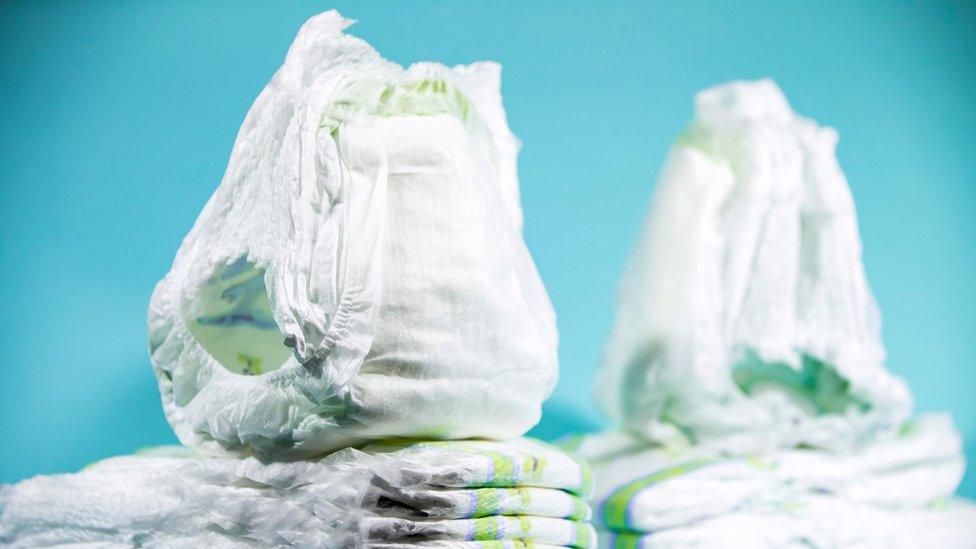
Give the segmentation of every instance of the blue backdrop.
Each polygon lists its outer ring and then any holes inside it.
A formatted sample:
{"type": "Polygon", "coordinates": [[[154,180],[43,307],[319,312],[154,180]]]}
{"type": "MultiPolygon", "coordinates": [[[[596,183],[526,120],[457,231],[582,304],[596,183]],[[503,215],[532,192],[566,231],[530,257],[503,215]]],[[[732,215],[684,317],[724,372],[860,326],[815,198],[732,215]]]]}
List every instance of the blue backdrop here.
{"type": "MultiPolygon", "coordinates": [[[[95,459],[175,440],[163,417],[145,349],[145,309],[154,284],[167,270],[177,246],[221,176],[236,133],[249,105],[275,70],[302,21],[331,6],[360,21],[352,30],[397,63],[432,59],[452,64],[492,58],[504,64],[504,94],[512,127],[525,143],[520,163],[527,238],[560,317],[562,376],[536,434],[548,437],[603,424],[591,403],[591,379],[611,323],[616,282],[671,141],[689,119],[694,92],[726,80],[770,76],[779,82],[797,110],[841,131],[839,151],[859,208],[868,275],[882,308],[891,369],[909,379],[921,410],[951,410],[966,438],[968,455],[976,459],[976,181],[976,9],[973,4],[882,2],[772,3],[751,1],[641,3],[600,6],[563,2],[462,3],[264,2],[5,3],[0,9],[0,254],[0,481],[13,481],[35,474],[74,470],[95,459]]],[[[970,471],[962,492],[976,497],[976,475],[970,471]]]]}

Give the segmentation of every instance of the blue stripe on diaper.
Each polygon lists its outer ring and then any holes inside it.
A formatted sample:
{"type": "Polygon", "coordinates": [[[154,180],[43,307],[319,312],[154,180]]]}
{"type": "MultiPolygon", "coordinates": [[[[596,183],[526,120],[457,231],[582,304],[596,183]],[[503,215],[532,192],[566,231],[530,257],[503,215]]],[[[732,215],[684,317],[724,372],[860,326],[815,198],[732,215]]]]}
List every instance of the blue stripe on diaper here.
{"type": "Polygon", "coordinates": [[[476,490],[469,490],[469,507],[467,512],[464,518],[471,518],[475,513],[478,507],[479,498],[478,494],[476,490]]]}

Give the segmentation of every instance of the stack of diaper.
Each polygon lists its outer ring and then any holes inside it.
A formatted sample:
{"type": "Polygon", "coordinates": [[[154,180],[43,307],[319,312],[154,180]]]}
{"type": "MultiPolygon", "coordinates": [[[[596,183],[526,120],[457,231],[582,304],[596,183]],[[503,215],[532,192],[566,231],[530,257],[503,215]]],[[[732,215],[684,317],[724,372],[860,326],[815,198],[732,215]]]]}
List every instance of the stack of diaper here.
{"type": "Polygon", "coordinates": [[[976,547],[976,505],[952,498],[965,469],[959,436],[948,417],[926,416],[911,421],[912,397],[905,383],[885,369],[879,314],[864,273],[853,198],[835,156],[836,133],[794,113],[776,84],[767,80],[720,85],[697,95],[695,119],[673,149],[660,178],[649,216],[622,281],[616,324],[598,378],[598,404],[616,421],[619,430],[573,440],[581,455],[593,462],[597,505],[595,511],[603,545],[627,547],[850,547],[976,547]]]}
{"type": "Polygon", "coordinates": [[[602,547],[681,547],[690,546],[782,547],[799,546],[826,547],[976,547],[976,504],[951,498],[964,472],[960,440],[948,417],[931,415],[906,422],[901,429],[853,452],[838,453],[802,447],[761,454],[738,456],[692,446],[677,448],[651,447],[617,431],[576,439],[570,443],[591,460],[597,482],[596,499],[602,547]]]}
{"type": "Polygon", "coordinates": [[[366,502],[379,515],[363,521],[364,540],[384,540],[391,547],[422,540],[461,540],[470,541],[521,540],[537,544],[584,548],[596,546],[596,535],[589,521],[591,513],[585,499],[591,492],[591,478],[588,466],[563,451],[540,442],[524,438],[506,442],[482,441],[445,441],[401,444],[379,443],[368,446],[364,450],[390,459],[397,466],[399,482],[377,484],[376,491],[367,495],[366,502]]]}
{"type": "Polygon", "coordinates": [[[198,547],[205,545],[236,546],[240,545],[338,547],[367,546],[392,547],[415,545],[453,547],[479,547],[498,543],[500,548],[534,544],[583,548],[596,546],[594,530],[587,522],[591,513],[583,498],[590,490],[588,467],[559,450],[525,438],[506,442],[480,441],[391,442],[359,449],[343,449],[319,460],[263,463],[254,458],[225,458],[201,455],[184,447],[163,447],[98,462],[77,474],[35,477],[0,491],[0,541],[26,547],[76,543],[98,543],[123,546],[198,547]]]}
{"type": "Polygon", "coordinates": [[[149,309],[149,349],[166,416],[184,446],[104,460],[77,474],[33,478],[0,490],[0,544],[27,546],[79,543],[155,546],[252,545],[349,546],[516,547],[532,544],[586,548],[596,544],[589,520],[587,467],[562,451],[520,436],[536,423],[557,376],[555,314],[523,240],[516,162],[519,143],[507,126],[500,93],[500,67],[489,62],[453,68],[425,62],[405,69],[381,58],[368,44],[342,32],[351,23],[330,11],[305,23],[283,64],[251,108],[237,138],[225,176],[180,247],[170,271],[156,288],[149,309]]]}

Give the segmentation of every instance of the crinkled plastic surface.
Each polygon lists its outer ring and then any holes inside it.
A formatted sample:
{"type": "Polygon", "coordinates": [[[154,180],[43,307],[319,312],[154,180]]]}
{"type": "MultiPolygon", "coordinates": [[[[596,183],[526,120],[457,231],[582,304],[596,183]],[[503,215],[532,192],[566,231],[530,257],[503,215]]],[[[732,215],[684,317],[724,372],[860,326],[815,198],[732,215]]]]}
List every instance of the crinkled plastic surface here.
{"type": "Polygon", "coordinates": [[[705,90],[696,96],[694,121],[676,143],[661,174],[643,231],[633,252],[620,287],[616,322],[598,378],[597,403],[624,429],[655,441],[687,441],[741,453],[802,445],[848,449],[900,424],[911,414],[912,397],[904,382],[885,370],[879,314],[865,276],[853,199],[835,155],[836,133],[796,114],[772,80],[737,82],[705,90]]]}
{"type": "Polygon", "coordinates": [[[261,464],[253,458],[243,460],[129,456],[102,461],[77,474],[39,476],[0,489],[0,544],[16,547],[36,547],[88,543],[132,546],[209,545],[227,548],[246,543],[265,546],[296,545],[315,547],[355,545],[355,513],[349,510],[359,509],[360,492],[369,479],[356,470],[342,472],[310,464],[261,464]]]}
{"type": "Polygon", "coordinates": [[[211,451],[253,452],[266,456],[303,457],[386,437],[450,438],[519,436],[539,420],[541,402],[552,392],[557,372],[555,314],[523,240],[516,163],[519,143],[509,130],[500,98],[500,66],[489,62],[451,68],[426,62],[404,69],[381,58],[367,43],[342,32],[351,23],[333,11],[311,18],[300,30],[281,68],[253,104],[238,135],[224,178],[179,248],[170,273],[157,285],[149,310],[150,351],[165,411],[181,442],[211,451]]]}
{"type": "Polygon", "coordinates": [[[36,477],[0,489],[0,546],[29,547],[77,543],[158,546],[266,546],[351,547],[381,543],[493,541],[534,541],[590,548],[595,542],[588,505],[564,490],[579,490],[585,475],[577,461],[551,447],[528,439],[510,442],[463,442],[405,443],[388,450],[342,450],[320,460],[262,463],[256,458],[211,457],[184,447],[162,447],[135,455],[102,460],[75,474],[36,477]]]}

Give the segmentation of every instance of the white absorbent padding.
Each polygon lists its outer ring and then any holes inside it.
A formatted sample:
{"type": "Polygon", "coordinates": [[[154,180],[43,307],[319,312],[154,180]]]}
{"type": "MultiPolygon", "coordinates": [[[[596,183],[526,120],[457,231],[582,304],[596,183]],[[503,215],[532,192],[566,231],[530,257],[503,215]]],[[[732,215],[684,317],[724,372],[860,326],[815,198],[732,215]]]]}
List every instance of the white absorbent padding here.
{"type": "Polygon", "coordinates": [[[508,128],[500,97],[500,67],[489,62],[453,68],[427,63],[402,68],[381,58],[368,44],[341,31],[351,23],[332,11],[312,18],[302,27],[282,66],[252,106],[238,135],[224,178],[181,245],[170,271],[154,291],[149,312],[149,346],[167,417],[182,443],[202,448],[294,457],[312,455],[374,439],[390,437],[449,438],[519,436],[538,421],[541,403],[554,387],[557,371],[555,315],[522,237],[516,159],[519,144],[508,128]]]}
{"type": "Polygon", "coordinates": [[[696,96],[694,121],[672,150],[658,182],[643,232],[632,254],[620,288],[616,322],[598,378],[598,404],[623,428],[657,441],[687,440],[741,453],[804,444],[828,448],[847,448],[908,418],[913,402],[905,383],[885,370],[879,313],[865,277],[853,198],[835,156],[836,132],[795,114],[772,80],[731,83],[704,91],[696,96]]]}

